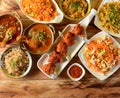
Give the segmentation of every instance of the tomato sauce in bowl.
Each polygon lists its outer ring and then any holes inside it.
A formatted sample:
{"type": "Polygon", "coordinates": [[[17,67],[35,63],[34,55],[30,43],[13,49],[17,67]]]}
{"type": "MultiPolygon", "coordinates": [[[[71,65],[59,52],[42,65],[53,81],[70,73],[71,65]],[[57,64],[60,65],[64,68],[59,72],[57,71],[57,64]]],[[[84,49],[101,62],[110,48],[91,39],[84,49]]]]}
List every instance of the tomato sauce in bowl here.
{"type": "Polygon", "coordinates": [[[68,68],[67,73],[70,79],[72,79],[74,81],[78,81],[83,78],[84,74],[85,76],[85,71],[83,67],[78,63],[74,63],[68,68]]]}
{"type": "Polygon", "coordinates": [[[75,78],[79,78],[82,74],[82,70],[79,66],[75,65],[71,67],[69,72],[72,77],[75,78]]]}
{"type": "Polygon", "coordinates": [[[23,29],[21,21],[15,16],[11,14],[4,14],[0,16],[0,41],[1,43],[4,38],[8,29],[11,27],[15,27],[16,29],[16,31],[11,40],[8,41],[8,43],[10,43],[16,41],[16,38],[17,36],[22,34],[23,29]]]}
{"type": "Polygon", "coordinates": [[[44,24],[43,24],[35,23],[37,24],[33,24],[26,29],[23,35],[27,37],[28,43],[24,43],[24,46],[33,54],[42,54],[48,51],[50,48],[53,42],[54,38],[53,33],[50,27],[44,24]]]}

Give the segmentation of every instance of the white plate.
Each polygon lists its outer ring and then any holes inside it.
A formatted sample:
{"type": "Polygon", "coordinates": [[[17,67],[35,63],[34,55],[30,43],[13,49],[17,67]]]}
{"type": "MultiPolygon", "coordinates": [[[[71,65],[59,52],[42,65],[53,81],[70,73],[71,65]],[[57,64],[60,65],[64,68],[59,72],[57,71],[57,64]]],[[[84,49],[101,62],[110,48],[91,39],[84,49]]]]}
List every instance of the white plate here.
{"type": "MultiPolygon", "coordinates": [[[[87,62],[85,61],[83,52],[87,44],[87,43],[86,43],[79,52],[78,55],[79,58],[88,71],[97,78],[101,80],[105,80],[106,79],[114,73],[120,66],[120,60],[118,64],[118,65],[112,67],[112,69],[104,75],[103,75],[99,73],[94,71],[89,67],[88,66],[87,62]]],[[[106,35],[111,38],[112,38],[114,44],[119,48],[120,48],[120,46],[118,42],[111,36],[107,33],[103,31],[100,32],[92,37],[88,42],[88,43],[93,40],[94,39],[95,39],[100,36],[102,35],[106,35]]]]}
{"type": "MultiPolygon", "coordinates": [[[[70,61],[75,55],[78,51],[83,45],[85,42],[86,41],[82,40],[82,38],[78,36],[77,38],[76,36],[75,44],[71,46],[68,47],[68,49],[67,53],[69,56],[69,58],[64,58],[62,62],[61,63],[57,63],[56,66],[54,73],[55,74],[49,74],[45,73],[42,69],[42,65],[43,66],[49,62],[47,62],[48,60],[50,52],[51,54],[50,50],[49,53],[46,53],[42,55],[40,59],[39,59],[37,63],[37,67],[47,76],[50,78],[54,79],[58,77],[58,76],[63,70],[70,61]]],[[[59,40],[59,39],[60,38],[56,39],[59,40]]],[[[53,50],[52,48],[51,51],[53,50]]],[[[54,45],[53,46],[54,48],[54,45]]]]}
{"type": "Polygon", "coordinates": [[[107,32],[113,36],[118,37],[120,37],[120,31],[119,29],[119,34],[116,34],[104,29],[101,25],[101,23],[98,17],[98,15],[99,11],[103,4],[108,3],[106,2],[111,2],[115,1],[119,2],[120,0],[103,0],[100,5],[97,11],[97,13],[95,17],[94,24],[100,29],[105,31],[106,32],[107,32]]]}

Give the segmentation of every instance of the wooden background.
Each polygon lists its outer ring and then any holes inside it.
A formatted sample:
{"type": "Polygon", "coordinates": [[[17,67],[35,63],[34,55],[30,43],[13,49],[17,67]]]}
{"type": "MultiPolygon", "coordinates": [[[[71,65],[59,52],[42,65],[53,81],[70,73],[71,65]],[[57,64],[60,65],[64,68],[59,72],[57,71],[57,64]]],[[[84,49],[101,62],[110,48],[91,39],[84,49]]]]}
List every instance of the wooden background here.
{"type": "MultiPolygon", "coordinates": [[[[56,80],[53,80],[47,77],[41,72],[39,70],[37,67],[36,63],[40,56],[38,56],[32,55],[33,60],[33,64],[32,68],[30,72],[26,77],[19,79],[13,79],[6,77],[0,68],[0,98],[120,98],[120,69],[115,72],[112,76],[107,79],[103,81],[101,81],[96,78],[85,69],[86,71],[86,73],[83,79],[77,82],[72,82],[74,81],[70,80],[66,73],[67,68],[72,64],[72,63],[77,62],[81,64],[81,62],[76,54],[75,56],[62,72],[56,80]]],[[[16,4],[15,0],[0,0],[0,14],[8,12],[11,13],[19,13],[19,15],[24,27],[25,28],[33,22],[27,19],[21,12],[18,5],[16,4]]],[[[70,23],[77,23],[77,21],[71,21],[64,18],[64,20],[59,24],[53,24],[53,27],[54,25],[56,31],[55,38],[58,36],[57,32],[60,31],[62,31],[65,26],[70,23]]],[[[87,29],[88,38],[89,38],[100,31],[94,24],[94,18],[89,25],[87,29]]],[[[92,9],[93,8],[97,9],[102,0],[91,0],[92,9]]],[[[1,53],[3,50],[1,47],[0,49],[1,53]]],[[[120,42],[120,41],[117,37],[116,40],[120,42]]],[[[55,0],[57,1],[59,0],[55,0]]]]}

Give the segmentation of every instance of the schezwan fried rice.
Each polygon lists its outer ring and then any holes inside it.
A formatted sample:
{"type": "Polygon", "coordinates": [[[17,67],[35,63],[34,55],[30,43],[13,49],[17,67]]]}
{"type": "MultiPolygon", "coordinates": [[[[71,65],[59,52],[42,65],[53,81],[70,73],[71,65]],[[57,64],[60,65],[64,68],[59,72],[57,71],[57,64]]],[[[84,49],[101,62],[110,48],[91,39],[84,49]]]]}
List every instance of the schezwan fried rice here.
{"type": "Polygon", "coordinates": [[[23,11],[31,17],[37,20],[45,21],[49,21],[55,18],[58,14],[54,5],[52,1],[53,0],[22,0],[22,7],[23,11]]]}

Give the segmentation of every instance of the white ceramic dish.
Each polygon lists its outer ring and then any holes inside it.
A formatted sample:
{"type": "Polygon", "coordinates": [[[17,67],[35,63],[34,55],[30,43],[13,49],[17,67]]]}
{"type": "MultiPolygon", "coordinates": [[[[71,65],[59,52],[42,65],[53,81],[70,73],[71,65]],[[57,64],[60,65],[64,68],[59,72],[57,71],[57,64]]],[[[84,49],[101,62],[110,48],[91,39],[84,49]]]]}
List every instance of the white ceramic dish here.
{"type": "Polygon", "coordinates": [[[52,0],[53,3],[58,13],[58,14],[53,20],[47,21],[43,21],[37,20],[29,16],[23,9],[21,5],[22,0],[16,0],[16,1],[20,7],[20,8],[24,15],[30,19],[31,20],[38,23],[45,23],[43,24],[52,23],[60,23],[63,19],[64,16],[63,13],[58,6],[55,0],[52,0]]]}
{"type": "Polygon", "coordinates": [[[71,80],[76,81],[80,81],[78,80],[82,79],[85,74],[85,71],[83,67],[78,63],[73,63],[67,70],[67,74],[71,80]],[[81,68],[82,70],[82,75],[81,73],[80,77],[76,78],[73,78],[70,74],[70,72],[69,72],[72,67],[75,66],[75,65],[81,68]]]}
{"type": "MultiPolygon", "coordinates": [[[[79,36],[77,36],[75,40],[75,44],[69,47],[68,46],[68,50],[67,52],[68,58],[63,60],[61,63],[57,63],[56,66],[54,73],[55,74],[50,74],[50,75],[45,73],[42,69],[42,67],[43,65],[49,63],[47,62],[49,55],[50,52],[51,51],[54,50],[54,46],[60,41],[61,37],[61,35],[55,40],[55,42],[52,47],[53,47],[49,52],[49,53],[46,53],[42,55],[40,59],[39,59],[37,63],[37,67],[47,76],[50,78],[54,79],[58,77],[59,73],[60,74],[70,61],[75,55],[78,51],[83,45],[85,42],[84,38],[83,38],[79,36]]],[[[85,18],[81,21],[80,22],[81,26],[85,29],[83,30],[86,31],[86,28],[89,23],[95,14],[96,11],[93,9],[92,9],[90,14],[85,18]]],[[[64,34],[72,30],[76,24],[70,24],[68,25],[64,28],[64,29],[61,34],[65,35],[64,34]]]]}
{"type": "MultiPolygon", "coordinates": [[[[118,65],[112,67],[112,69],[104,75],[101,74],[92,70],[93,69],[89,68],[87,62],[85,61],[83,52],[87,44],[87,43],[86,43],[79,52],[78,55],[79,58],[88,71],[97,78],[101,80],[105,80],[106,79],[114,73],[120,66],[120,60],[118,64],[118,65]]],[[[116,46],[118,48],[120,48],[120,46],[118,42],[111,36],[107,33],[103,31],[100,32],[92,37],[88,42],[89,44],[89,42],[98,37],[102,35],[105,35],[111,38],[112,38],[113,42],[116,46]]]]}
{"type": "Polygon", "coordinates": [[[99,29],[103,30],[108,33],[112,35],[112,36],[119,37],[120,37],[120,31],[119,29],[119,34],[116,34],[104,29],[101,25],[101,23],[99,19],[97,14],[98,14],[100,9],[102,6],[104,4],[108,2],[112,2],[115,1],[120,2],[120,0],[103,0],[100,5],[97,11],[96,17],[95,15],[95,18],[94,23],[99,29]]]}
{"type": "Polygon", "coordinates": [[[69,58],[65,59],[60,63],[57,63],[56,66],[54,73],[55,74],[50,74],[50,75],[45,73],[42,69],[42,65],[43,66],[48,63],[49,53],[47,53],[43,54],[41,58],[39,59],[37,63],[37,67],[47,76],[50,78],[54,79],[58,77],[58,76],[70,61],[74,56],[77,52],[82,46],[85,42],[85,41],[78,37],[77,37],[75,41],[75,44],[72,46],[68,48],[68,50],[67,54],[69,54],[69,58]]]}

